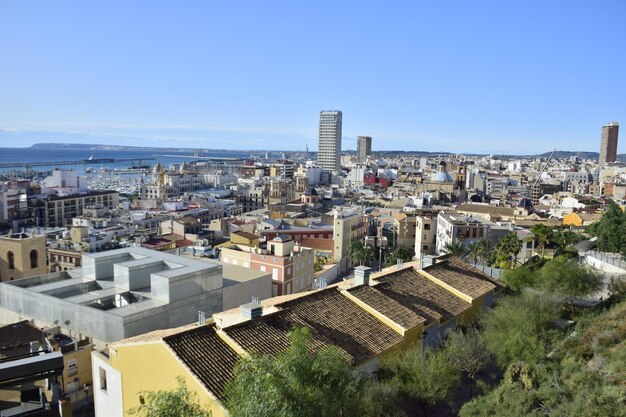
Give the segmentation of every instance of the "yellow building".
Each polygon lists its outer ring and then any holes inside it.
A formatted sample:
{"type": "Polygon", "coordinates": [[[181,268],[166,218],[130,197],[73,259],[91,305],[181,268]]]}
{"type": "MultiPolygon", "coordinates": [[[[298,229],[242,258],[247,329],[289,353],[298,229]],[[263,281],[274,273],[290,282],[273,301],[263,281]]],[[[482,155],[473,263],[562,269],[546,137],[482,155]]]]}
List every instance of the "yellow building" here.
{"type": "Polygon", "coordinates": [[[563,216],[563,225],[567,226],[584,227],[588,226],[600,220],[602,214],[594,213],[589,214],[587,213],[583,213],[573,212],[563,216]]]}
{"type": "Polygon", "coordinates": [[[458,325],[473,320],[479,311],[491,305],[494,295],[502,287],[484,274],[458,258],[446,256],[435,259],[433,265],[420,270],[415,261],[400,268],[393,267],[372,276],[368,267],[356,267],[354,279],[316,291],[273,298],[216,314],[209,323],[154,332],[113,343],[105,350],[92,354],[96,414],[112,417],[126,415],[141,403],[143,391],[168,390],[176,388],[176,377],[182,377],[189,389],[197,394],[200,401],[218,417],[228,415],[224,403],[224,389],[238,360],[252,352],[271,355],[279,353],[290,345],[289,332],[295,325],[310,328],[316,348],[334,345],[356,366],[366,370],[375,370],[382,357],[417,344],[434,345],[458,325]]]}
{"type": "Polygon", "coordinates": [[[260,244],[260,237],[254,234],[240,231],[230,233],[230,242],[233,244],[239,244],[248,246],[253,247],[258,247],[260,244]]]}
{"type": "Polygon", "coordinates": [[[0,281],[6,281],[46,274],[47,273],[46,256],[46,238],[42,235],[38,236],[24,233],[15,233],[5,236],[0,236],[0,281]]]}

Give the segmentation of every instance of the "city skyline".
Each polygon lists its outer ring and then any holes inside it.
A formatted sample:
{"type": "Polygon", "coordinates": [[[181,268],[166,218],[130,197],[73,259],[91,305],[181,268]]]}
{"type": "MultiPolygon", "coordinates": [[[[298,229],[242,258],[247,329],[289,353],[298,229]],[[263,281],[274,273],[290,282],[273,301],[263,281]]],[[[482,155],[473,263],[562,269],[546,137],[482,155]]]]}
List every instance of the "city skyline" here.
{"type": "Polygon", "coordinates": [[[517,154],[542,153],[555,148],[576,151],[598,151],[598,128],[612,120],[626,120],[626,110],[622,104],[626,89],[623,76],[625,27],[620,23],[626,7],[622,1],[606,1],[602,5],[534,2],[512,5],[495,2],[467,5],[396,3],[393,7],[372,3],[361,4],[358,9],[336,4],[329,16],[323,7],[287,3],[270,7],[249,3],[242,7],[189,3],[187,7],[109,2],[104,6],[85,4],[70,7],[43,5],[33,8],[25,2],[3,4],[0,9],[7,18],[0,30],[0,50],[7,65],[0,66],[0,146],[26,146],[38,142],[76,142],[207,148],[317,150],[317,115],[322,108],[335,108],[344,112],[343,149],[356,149],[356,136],[367,135],[377,139],[373,150],[417,150],[468,153],[517,154]],[[375,25],[377,31],[362,31],[363,24],[375,25]],[[612,65],[597,65],[610,55],[612,65]]]}

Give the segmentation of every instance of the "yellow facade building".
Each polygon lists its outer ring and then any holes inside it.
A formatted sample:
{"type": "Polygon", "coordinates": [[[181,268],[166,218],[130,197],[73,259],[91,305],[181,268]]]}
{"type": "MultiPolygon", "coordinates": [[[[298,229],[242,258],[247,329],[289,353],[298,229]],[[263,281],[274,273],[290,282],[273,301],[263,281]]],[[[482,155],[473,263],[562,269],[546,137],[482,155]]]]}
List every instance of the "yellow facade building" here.
{"type": "Polygon", "coordinates": [[[371,276],[368,267],[356,267],[354,279],[319,290],[273,298],[216,314],[205,324],[195,324],[173,329],[158,331],[113,343],[105,350],[93,353],[92,360],[96,416],[129,416],[129,410],[141,404],[143,392],[176,389],[178,376],[183,379],[189,389],[197,394],[200,402],[212,411],[214,417],[227,416],[223,390],[233,374],[233,368],[239,359],[253,352],[275,356],[290,345],[289,331],[295,326],[310,328],[316,347],[335,346],[356,366],[368,371],[375,371],[381,358],[417,344],[435,345],[458,325],[472,321],[482,309],[490,306],[495,295],[502,287],[484,274],[458,258],[447,255],[434,260],[433,265],[418,270],[418,262],[409,263],[400,268],[392,267],[371,276]]]}

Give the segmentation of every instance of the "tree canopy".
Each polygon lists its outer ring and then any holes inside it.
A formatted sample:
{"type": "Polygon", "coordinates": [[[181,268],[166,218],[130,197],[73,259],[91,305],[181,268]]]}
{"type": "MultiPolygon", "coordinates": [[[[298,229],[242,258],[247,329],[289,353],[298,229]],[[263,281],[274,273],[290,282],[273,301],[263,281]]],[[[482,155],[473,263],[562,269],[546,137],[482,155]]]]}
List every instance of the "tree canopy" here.
{"type": "Polygon", "coordinates": [[[468,250],[467,249],[462,242],[458,240],[454,240],[454,241],[449,242],[444,245],[443,249],[446,253],[454,255],[459,257],[463,257],[467,254],[468,250]]]}
{"type": "Polygon", "coordinates": [[[413,249],[411,247],[401,246],[396,249],[392,252],[386,255],[384,262],[385,267],[392,266],[396,264],[398,259],[400,259],[404,262],[408,262],[412,260],[415,254],[413,249]]]}
{"type": "Polygon", "coordinates": [[[539,285],[544,291],[569,296],[579,297],[591,295],[602,287],[603,281],[603,277],[599,274],[575,261],[570,261],[563,257],[558,257],[544,265],[540,272],[539,285]]]}
{"type": "Polygon", "coordinates": [[[362,397],[366,390],[367,379],[355,371],[339,349],[333,347],[314,352],[311,334],[305,327],[291,331],[291,346],[284,352],[275,357],[256,355],[241,360],[234,369],[234,375],[226,388],[227,405],[232,417],[280,416],[285,417],[330,417],[363,416],[370,401],[362,397]]]}
{"type": "Polygon", "coordinates": [[[554,328],[554,322],[561,316],[557,301],[554,297],[532,290],[525,290],[521,295],[508,297],[504,299],[492,310],[485,317],[483,321],[484,330],[483,337],[487,348],[494,354],[499,365],[503,368],[516,361],[523,361],[533,363],[538,361],[548,353],[557,332],[554,328]]]}
{"type": "Polygon", "coordinates": [[[626,214],[616,203],[609,202],[600,220],[593,224],[588,229],[589,233],[597,237],[596,245],[599,250],[608,252],[619,253],[626,258],[626,214]]]}
{"type": "Polygon", "coordinates": [[[143,403],[140,406],[130,409],[128,413],[145,417],[211,417],[210,411],[199,404],[196,392],[189,391],[182,377],[178,377],[177,380],[178,385],[176,389],[170,391],[164,390],[140,392],[143,403]]]}
{"type": "Polygon", "coordinates": [[[441,350],[424,349],[419,345],[404,352],[394,355],[382,363],[382,371],[392,375],[390,380],[393,385],[398,387],[400,393],[406,398],[415,400],[422,406],[424,414],[426,414],[426,407],[440,402],[449,400],[459,382],[459,372],[450,360],[447,351],[441,350]]]}
{"type": "Polygon", "coordinates": [[[516,258],[522,247],[522,242],[519,238],[516,233],[512,231],[507,234],[498,241],[494,249],[495,261],[496,266],[504,269],[515,268],[516,264],[516,258]]]}

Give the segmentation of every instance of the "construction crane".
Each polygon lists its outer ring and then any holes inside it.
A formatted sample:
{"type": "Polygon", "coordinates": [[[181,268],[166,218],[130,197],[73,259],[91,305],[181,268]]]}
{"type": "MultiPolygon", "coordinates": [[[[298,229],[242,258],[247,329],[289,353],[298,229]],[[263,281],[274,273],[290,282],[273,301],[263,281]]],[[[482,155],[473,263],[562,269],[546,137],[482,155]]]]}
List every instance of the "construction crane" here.
{"type": "Polygon", "coordinates": [[[555,148],[551,153],[548,158],[546,162],[541,169],[537,178],[533,184],[533,188],[536,186],[540,179],[542,174],[543,174],[552,158],[557,149],[555,148]]]}

